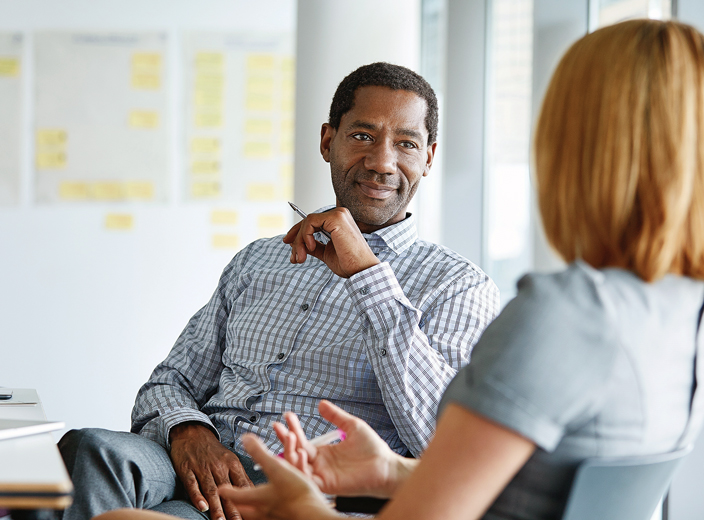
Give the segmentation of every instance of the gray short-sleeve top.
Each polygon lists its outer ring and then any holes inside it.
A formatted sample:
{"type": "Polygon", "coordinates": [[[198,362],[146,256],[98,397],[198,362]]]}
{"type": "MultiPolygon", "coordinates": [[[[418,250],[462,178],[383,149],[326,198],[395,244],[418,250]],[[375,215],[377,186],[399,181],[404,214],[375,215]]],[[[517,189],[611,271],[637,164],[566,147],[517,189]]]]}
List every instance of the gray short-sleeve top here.
{"type": "Polygon", "coordinates": [[[534,442],[539,448],[491,507],[485,518],[540,519],[560,517],[577,463],[589,457],[639,455],[674,450],[688,422],[693,385],[693,373],[698,319],[704,298],[704,282],[671,275],[649,285],[629,271],[618,269],[597,270],[579,261],[557,274],[528,274],[518,282],[518,294],[487,329],[475,347],[470,364],[462,369],[448,387],[440,408],[452,401],[515,431],[534,442]]]}

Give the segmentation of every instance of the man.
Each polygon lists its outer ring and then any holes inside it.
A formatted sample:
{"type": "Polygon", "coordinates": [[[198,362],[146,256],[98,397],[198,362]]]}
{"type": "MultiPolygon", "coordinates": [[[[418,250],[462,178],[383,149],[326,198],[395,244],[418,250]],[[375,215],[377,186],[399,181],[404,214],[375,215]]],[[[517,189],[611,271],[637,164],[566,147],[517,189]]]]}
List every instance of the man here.
{"type": "Polygon", "coordinates": [[[288,409],[297,412],[308,436],[316,436],[332,428],[317,415],[317,403],[324,397],[367,421],[397,452],[421,453],[432,435],[439,397],[458,369],[468,361],[471,348],[498,310],[498,290],[485,274],[467,260],[446,248],[418,240],[412,217],[405,212],[423,177],[429,174],[436,148],[437,100],[427,81],[408,69],[382,62],[359,68],[341,82],[332,101],[329,122],[322,125],[320,150],[330,167],[337,205],[308,216],[283,237],[256,241],[237,254],[224,271],[213,297],[190,321],[173,348],[139,392],[132,416],[132,434],[91,429],[68,433],[59,444],[76,486],[75,504],[66,511],[64,519],[85,518],[116,507],[148,507],[187,518],[229,519],[239,518],[233,505],[220,501],[215,488],[224,481],[243,487],[262,481],[263,475],[254,470],[238,439],[243,432],[256,432],[274,450],[279,448],[270,426],[288,409]]]}

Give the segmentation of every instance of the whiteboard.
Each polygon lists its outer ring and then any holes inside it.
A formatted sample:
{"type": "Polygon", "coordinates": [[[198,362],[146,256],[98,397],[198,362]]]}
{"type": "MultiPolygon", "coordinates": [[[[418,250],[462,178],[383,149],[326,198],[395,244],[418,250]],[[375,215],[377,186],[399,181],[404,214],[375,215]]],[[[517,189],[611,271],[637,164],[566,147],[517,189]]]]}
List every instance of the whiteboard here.
{"type": "Polygon", "coordinates": [[[167,100],[168,76],[164,70],[167,36],[164,32],[145,33],[129,32],[82,32],[42,32],[35,34],[35,106],[35,185],[37,202],[72,204],[108,200],[165,201],[167,197],[168,173],[168,129],[170,122],[167,100]]]}

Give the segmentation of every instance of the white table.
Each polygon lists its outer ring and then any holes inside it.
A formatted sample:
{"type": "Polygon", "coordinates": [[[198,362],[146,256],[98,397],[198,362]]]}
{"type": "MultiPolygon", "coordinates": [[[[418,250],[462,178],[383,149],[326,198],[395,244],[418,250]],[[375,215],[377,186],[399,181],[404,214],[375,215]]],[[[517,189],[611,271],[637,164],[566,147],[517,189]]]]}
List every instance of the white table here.
{"type": "MultiPolygon", "coordinates": [[[[63,509],[70,505],[73,487],[51,432],[30,436],[0,440],[0,509],[63,509]]],[[[36,405],[22,405],[0,404],[0,418],[27,420],[46,420],[44,410],[35,390],[29,389],[14,389],[13,401],[37,401],[36,405]]]]}

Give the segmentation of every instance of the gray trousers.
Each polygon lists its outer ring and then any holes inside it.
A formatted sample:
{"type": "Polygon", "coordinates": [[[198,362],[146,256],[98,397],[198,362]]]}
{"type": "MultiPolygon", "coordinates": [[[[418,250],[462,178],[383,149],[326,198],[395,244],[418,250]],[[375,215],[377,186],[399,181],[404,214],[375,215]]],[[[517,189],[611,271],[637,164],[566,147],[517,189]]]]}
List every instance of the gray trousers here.
{"type": "MultiPolygon", "coordinates": [[[[199,512],[191,503],[176,474],[167,451],[159,444],[136,434],[91,428],[66,432],[58,444],[63,458],[74,485],[74,503],[64,511],[63,520],[88,520],[101,513],[120,508],[134,508],[149,509],[166,513],[182,518],[193,520],[209,519],[208,514],[199,512]]],[[[265,482],[264,474],[253,470],[252,460],[235,452],[240,459],[247,474],[255,484],[265,482]]]]}

